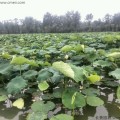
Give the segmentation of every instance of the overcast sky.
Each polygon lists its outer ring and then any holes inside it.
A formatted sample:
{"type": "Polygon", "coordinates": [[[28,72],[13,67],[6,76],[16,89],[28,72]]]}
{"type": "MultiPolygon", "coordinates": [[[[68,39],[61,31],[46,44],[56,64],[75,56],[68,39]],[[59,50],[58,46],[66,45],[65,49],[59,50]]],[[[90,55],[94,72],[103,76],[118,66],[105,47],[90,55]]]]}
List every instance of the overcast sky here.
{"type": "MultiPolygon", "coordinates": [[[[108,13],[112,15],[115,13],[116,13],[120,12],[120,0],[7,0],[10,1],[25,1],[25,4],[0,4],[0,20],[5,20],[17,18],[20,19],[24,18],[27,16],[31,16],[39,20],[42,20],[43,16],[46,12],[49,12],[53,14],[62,15],[66,13],[68,11],[74,10],[75,11],[79,11],[80,15],[81,13],[82,20],[85,18],[86,14],[91,13],[94,15],[94,19],[103,18],[106,13],[108,13]]],[[[4,1],[8,1],[6,0],[0,0],[0,2],[4,1]]]]}

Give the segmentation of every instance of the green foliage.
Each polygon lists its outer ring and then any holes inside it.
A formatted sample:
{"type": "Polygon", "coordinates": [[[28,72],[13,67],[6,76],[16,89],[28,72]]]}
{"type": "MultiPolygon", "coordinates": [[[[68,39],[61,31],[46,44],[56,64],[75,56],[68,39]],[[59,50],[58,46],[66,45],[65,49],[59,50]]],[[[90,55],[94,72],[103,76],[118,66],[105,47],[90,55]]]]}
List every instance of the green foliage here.
{"type": "Polygon", "coordinates": [[[97,97],[93,96],[87,96],[87,104],[91,106],[100,106],[104,104],[104,101],[97,97]]]}
{"type": "Polygon", "coordinates": [[[12,70],[12,65],[8,64],[10,63],[6,63],[4,64],[0,64],[0,74],[6,75],[10,75],[9,74],[12,70]]]}
{"type": "Polygon", "coordinates": [[[47,114],[40,112],[31,112],[33,113],[29,113],[27,117],[27,120],[43,120],[47,119],[47,114]]]}
{"type": "Polygon", "coordinates": [[[38,101],[34,102],[31,106],[32,111],[37,112],[47,113],[45,114],[49,113],[47,112],[55,108],[55,104],[53,102],[49,101],[45,104],[43,101],[38,101]]]}
{"type": "Polygon", "coordinates": [[[5,95],[1,95],[0,98],[0,102],[3,101],[4,101],[9,98],[5,95]]]}
{"type": "Polygon", "coordinates": [[[61,61],[59,62],[54,62],[52,66],[54,67],[52,68],[56,68],[54,69],[58,70],[66,76],[74,79],[74,72],[70,66],[70,65],[61,61]]]}
{"type": "Polygon", "coordinates": [[[109,73],[109,75],[114,77],[119,80],[120,80],[120,69],[118,67],[117,69],[109,73]]]}
{"type": "Polygon", "coordinates": [[[33,70],[28,70],[28,71],[23,73],[23,77],[26,79],[30,80],[35,78],[35,76],[39,73],[37,71],[33,70]]]}
{"type": "Polygon", "coordinates": [[[99,81],[100,81],[101,77],[98,75],[90,75],[89,77],[88,75],[88,79],[91,83],[95,83],[99,81]]]}
{"type": "Polygon", "coordinates": [[[113,64],[111,62],[102,60],[98,60],[98,61],[93,62],[93,66],[96,67],[101,66],[102,68],[111,66],[113,64]]]}
{"type": "Polygon", "coordinates": [[[120,85],[117,89],[117,98],[120,99],[120,85]]]}
{"type": "Polygon", "coordinates": [[[46,81],[44,81],[40,83],[39,82],[38,86],[41,91],[45,91],[44,90],[48,89],[49,85],[46,81]]]}
{"type": "Polygon", "coordinates": [[[59,114],[57,115],[52,117],[50,120],[73,120],[75,119],[71,116],[64,114],[59,114]]]}
{"type": "Polygon", "coordinates": [[[72,50],[73,48],[73,47],[69,45],[66,45],[60,49],[62,50],[60,51],[64,52],[68,52],[72,50]]]}
{"type": "Polygon", "coordinates": [[[22,79],[24,78],[20,76],[17,76],[11,80],[7,85],[7,89],[8,93],[12,93],[10,94],[14,93],[15,94],[21,92],[21,90],[25,88],[27,85],[27,84],[26,80],[22,79]]]}
{"type": "Polygon", "coordinates": [[[43,70],[39,71],[37,79],[39,81],[45,81],[51,77],[52,75],[52,73],[47,70],[49,69],[41,69],[43,70]]]}
{"type": "Polygon", "coordinates": [[[12,64],[21,65],[29,63],[29,60],[26,58],[22,56],[18,56],[17,58],[17,56],[13,56],[12,61],[10,63],[12,64]]]}
{"type": "Polygon", "coordinates": [[[119,84],[118,80],[120,80],[120,47],[119,49],[120,43],[119,39],[120,37],[119,33],[75,33],[67,34],[37,34],[13,35],[4,35],[0,36],[0,92],[0,101],[4,101],[8,99],[13,101],[13,97],[16,101],[13,102],[13,106],[15,106],[21,110],[24,106],[27,110],[26,104],[28,104],[25,99],[30,96],[33,98],[29,98],[29,102],[34,101],[31,107],[32,111],[28,115],[27,120],[44,120],[49,118],[54,119],[62,120],[67,119],[74,119],[70,116],[62,114],[48,117],[49,116],[49,112],[54,114],[54,108],[57,109],[59,105],[62,107],[61,114],[67,108],[77,111],[77,108],[87,107],[86,104],[96,107],[104,104],[103,100],[100,99],[101,93],[107,88],[113,92],[114,91],[113,86],[116,90],[117,87],[117,98],[120,99],[120,91],[119,84]],[[55,101],[55,105],[52,101],[55,101]],[[17,76],[20,74],[22,76],[17,76]]]}
{"type": "Polygon", "coordinates": [[[84,96],[80,93],[78,91],[77,94],[74,90],[73,90],[67,89],[69,90],[65,90],[63,93],[62,98],[62,102],[65,106],[66,107],[70,109],[74,109],[78,107],[84,107],[86,104],[84,96]],[[76,95],[74,94],[76,93],[76,95]],[[73,100],[74,98],[74,102],[73,100]]]}

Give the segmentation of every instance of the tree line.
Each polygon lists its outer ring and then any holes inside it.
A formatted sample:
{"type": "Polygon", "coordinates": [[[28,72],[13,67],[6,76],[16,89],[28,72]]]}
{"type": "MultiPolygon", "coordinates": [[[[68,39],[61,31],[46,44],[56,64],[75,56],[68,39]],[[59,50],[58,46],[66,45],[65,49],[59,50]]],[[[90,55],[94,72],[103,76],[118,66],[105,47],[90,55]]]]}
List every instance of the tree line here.
{"type": "Polygon", "coordinates": [[[24,19],[19,19],[15,18],[14,20],[10,20],[2,21],[0,23],[0,34],[15,34],[32,33],[62,33],[79,32],[96,32],[113,31],[120,31],[120,13],[117,13],[113,15],[107,14],[105,15],[103,19],[93,20],[93,16],[94,17],[92,13],[86,15],[85,20],[83,21],[81,20],[81,16],[79,12],[77,11],[69,11],[64,15],[59,15],[61,16],[55,15],[50,14],[52,13],[47,12],[44,16],[42,21],[37,20],[32,17],[27,17],[24,19]]]}

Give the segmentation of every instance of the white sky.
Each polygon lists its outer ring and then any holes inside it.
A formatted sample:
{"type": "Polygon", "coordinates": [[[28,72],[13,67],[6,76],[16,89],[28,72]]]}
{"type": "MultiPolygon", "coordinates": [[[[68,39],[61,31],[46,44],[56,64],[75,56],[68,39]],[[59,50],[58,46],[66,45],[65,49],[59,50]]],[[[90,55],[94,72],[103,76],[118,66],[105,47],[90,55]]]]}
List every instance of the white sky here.
{"type": "MultiPolygon", "coordinates": [[[[17,18],[20,19],[24,18],[27,16],[31,16],[36,19],[41,20],[42,20],[43,16],[46,12],[50,12],[52,14],[62,15],[66,13],[68,11],[74,10],[75,11],[79,11],[81,15],[83,21],[86,15],[86,14],[91,13],[94,15],[94,19],[103,18],[106,13],[108,13],[112,15],[115,13],[116,13],[120,12],[120,0],[7,0],[10,1],[25,1],[25,4],[5,4],[0,4],[0,20],[5,20],[17,18]]],[[[0,0],[0,2],[3,1],[8,1],[6,0],[0,0]]]]}

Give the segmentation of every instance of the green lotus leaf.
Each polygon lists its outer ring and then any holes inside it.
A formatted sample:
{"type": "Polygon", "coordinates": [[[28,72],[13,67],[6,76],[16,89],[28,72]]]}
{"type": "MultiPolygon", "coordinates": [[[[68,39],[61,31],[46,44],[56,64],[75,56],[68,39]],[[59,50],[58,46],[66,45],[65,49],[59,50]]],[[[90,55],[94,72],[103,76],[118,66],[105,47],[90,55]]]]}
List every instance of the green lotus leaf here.
{"type": "Polygon", "coordinates": [[[73,48],[73,47],[69,45],[66,45],[60,49],[62,50],[60,51],[64,52],[68,52],[72,50],[73,48]]]}
{"type": "Polygon", "coordinates": [[[104,104],[104,101],[101,99],[97,97],[93,96],[87,96],[87,104],[91,106],[96,106],[94,107],[99,106],[100,106],[104,104]]]}
{"type": "Polygon", "coordinates": [[[10,59],[11,57],[11,55],[7,52],[3,52],[1,56],[6,59],[10,59]]]}
{"type": "Polygon", "coordinates": [[[8,74],[12,71],[12,67],[14,67],[8,63],[2,63],[4,64],[0,64],[0,74],[6,75],[10,75],[8,74]]]}
{"type": "Polygon", "coordinates": [[[109,75],[114,77],[119,80],[120,80],[120,68],[117,68],[117,69],[109,73],[109,75]]]}
{"type": "Polygon", "coordinates": [[[57,115],[52,117],[50,120],[73,120],[75,119],[71,116],[66,114],[59,114],[57,115]]]}
{"type": "Polygon", "coordinates": [[[80,93],[77,92],[75,96],[74,103],[73,101],[72,103],[75,92],[74,90],[65,90],[63,93],[62,98],[62,102],[65,106],[65,107],[70,109],[74,109],[78,107],[84,107],[86,104],[84,96],[80,93]]]}
{"type": "Polygon", "coordinates": [[[90,83],[94,83],[97,82],[101,80],[101,77],[98,75],[90,75],[89,77],[88,75],[88,80],[92,82],[90,83]]]}
{"type": "Polygon", "coordinates": [[[7,92],[12,94],[13,93],[18,93],[27,86],[27,85],[26,81],[27,82],[24,78],[23,80],[23,77],[19,76],[17,76],[11,80],[7,85],[7,92]]]}
{"type": "Polygon", "coordinates": [[[27,117],[27,120],[43,120],[47,119],[47,114],[42,112],[31,112],[33,113],[29,113],[27,117]]]}
{"type": "Polygon", "coordinates": [[[93,62],[93,65],[94,67],[101,66],[102,68],[111,66],[113,64],[111,62],[100,60],[93,62]]]}
{"type": "Polygon", "coordinates": [[[23,77],[26,79],[30,80],[34,78],[35,78],[35,76],[39,73],[37,71],[33,70],[28,70],[28,71],[23,73],[23,77]]]}
{"type": "Polygon", "coordinates": [[[9,98],[5,95],[1,95],[0,98],[0,102],[3,101],[4,101],[9,98]]]}
{"type": "Polygon", "coordinates": [[[29,60],[23,56],[17,56],[19,57],[15,56],[11,59],[13,60],[9,63],[12,64],[21,65],[29,63],[29,60]]]}
{"type": "Polygon", "coordinates": [[[36,60],[30,60],[26,63],[32,66],[38,67],[39,65],[34,61],[36,60]]]}
{"type": "Polygon", "coordinates": [[[45,104],[43,101],[37,101],[33,103],[31,107],[31,109],[35,112],[40,112],[47,113],[51,110],[55,108],[55,104],[53,102],[49,101],[45,104]]]}
{"type": "Polygon", "coordinates": [[[120,58],[120,52],[114,52],[109,54],[108,53],[107,57],[120,58]]]}
{"type": "Polygon", "coordinates": [[[47,70],[49,69],[42,69],[38,74],[37,80],[40,81],[45,81],[50,78],[53,74],[52,73],[47,70]]]}
{"type": "Polygon", "coordinates": [[[66,76],[74,79],[74,72],[70,66],[70,65],[61,61],[59,62],[55,62],[52,64],[53,68],[57,69],[59,71],[65,75],[66,76]]]}
{"type": "Polygon", "coordinates": [[[48,89],[49,85],[46,81],[44,81],[40,83],[39,82],[38,86],[41,91],[45,91],[44,90],[48,89]]]}

